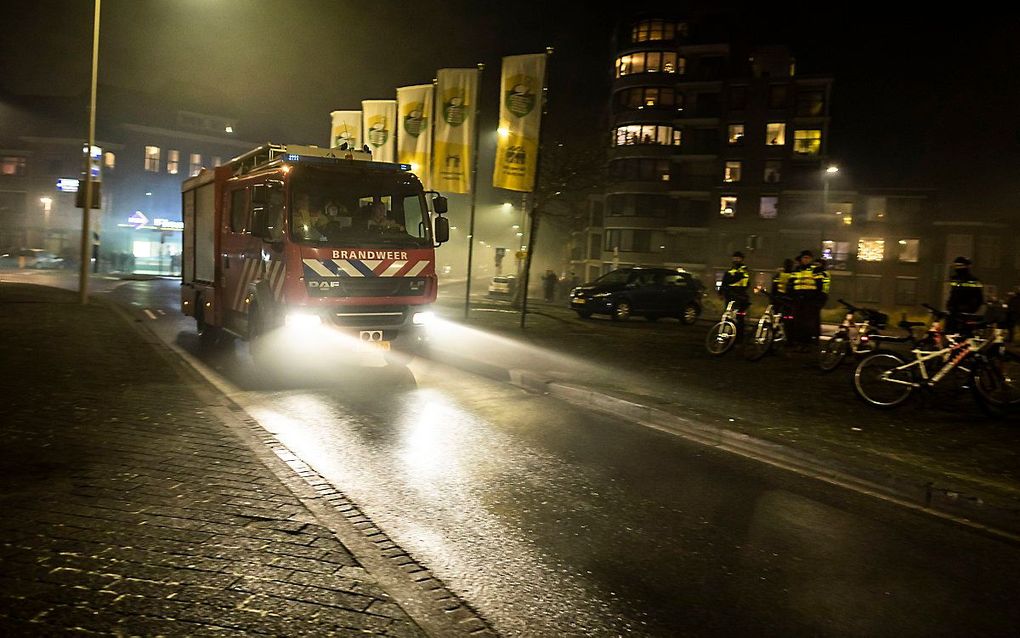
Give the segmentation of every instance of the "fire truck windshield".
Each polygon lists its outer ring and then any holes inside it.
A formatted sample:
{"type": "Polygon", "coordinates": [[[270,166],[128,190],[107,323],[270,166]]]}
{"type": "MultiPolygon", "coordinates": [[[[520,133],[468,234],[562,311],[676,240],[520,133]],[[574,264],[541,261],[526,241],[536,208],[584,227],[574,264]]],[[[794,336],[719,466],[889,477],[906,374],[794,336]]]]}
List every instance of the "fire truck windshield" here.
{"type": "Polygon", "coordinates": [[[426,202],[420,183],[405,173],[389,172],[347,172],[306,168],[292,177],[289,213],[290,235],[293,241],[321,245],[335,245],[428,247],[432,245],[426,202]]]}

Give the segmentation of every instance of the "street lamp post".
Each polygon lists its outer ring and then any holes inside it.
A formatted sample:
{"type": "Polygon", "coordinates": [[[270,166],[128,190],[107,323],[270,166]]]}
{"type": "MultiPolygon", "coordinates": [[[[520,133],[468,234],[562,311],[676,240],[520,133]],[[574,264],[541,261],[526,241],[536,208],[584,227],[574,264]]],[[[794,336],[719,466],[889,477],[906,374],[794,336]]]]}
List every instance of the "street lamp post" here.
{"type": "MultiPolygon", "coordinates": [[[[829,190],[831,178],[838,174],[839,170],[838,166],[834,165],[829,165],[825,170],[822,176],[823,184],[822,220],[828,220],[829,190]]],[[[827,227],[827,223],[823,222],[823,229],[827,227]]],[[[831,241],[836,242],[835,233],[831,241]]],[[[824,253],[824,237],[822,249],[824,253]]],[[[836,227],[838,230],[838,223],[836,227]]]]}
{"type": "Polygon", "coordinates": [[[88,141],[86,157],[85,186],[83,204],[83,217],[81,241],[81,264],[79,276],[79,299],[81,304],[88,304],[88,274],[91,252],[90,210],[92,203],[93,184],[91,169],[92,150],[95,144],[96,100],[101,0],[95,0],[91,79],[88,141]]]}

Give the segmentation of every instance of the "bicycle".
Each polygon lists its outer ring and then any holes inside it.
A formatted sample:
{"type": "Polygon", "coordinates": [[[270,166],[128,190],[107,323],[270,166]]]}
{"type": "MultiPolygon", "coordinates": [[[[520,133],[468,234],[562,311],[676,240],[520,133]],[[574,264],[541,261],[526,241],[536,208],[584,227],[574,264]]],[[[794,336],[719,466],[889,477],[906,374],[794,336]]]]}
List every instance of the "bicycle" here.
{"type": "Polygon", "coordinates": [[[913,360],[908,361],[902,356],[889,352],[873,353],[860,361],[854,372],[854,390],[859,397],[873,406],[887,409],[895,407],[906,401],[915,389],[931,389],[947,378],[950,373],[958,369],[967,369],[972,395],[980,408],[991,415],[1001,416],[1020,407],[1020,360],[1005,349],[1003,329],[992,327],[992,337],[973,336],[957,338],[950,334],[945,346],[934,350],[912,349],[913,360]]]}
{"type": "Polygon", "coordinates": [[[769,298],[770,302],[765,309],[756,326],[753,337],[745,348],[745,358],[750,361],[758,361],[768,353],[772,348],[784,345],[787,341],[784,320],[788,320],[789,316],[785,315],[781,307],[770,294],[762,292],[769,298]]]}
{"type": "Polygon", "coordinates": [[[875,351],[880,341],[876,337],[880,336],[879,331],[887,326],[888,315],[877,310],[855,306],[840,298],[837,302],[846,307],[848,311],[833,336],[819,345],[818,364],[821,371],[830,372],[839,367],[850,353],[857,356],[875,351]],[[857,323],[856,318],[858,314],[863,316],[863,321],[857,323]]]}
{"type": "Polygon", "coordinates": [[[738,316],[745,311],[738,310],[736,301],[728,301],[719,321],[711,327],[706,337],[706,349],[712,356],[721,356],[727,353],[737,341],[738,316]]]}

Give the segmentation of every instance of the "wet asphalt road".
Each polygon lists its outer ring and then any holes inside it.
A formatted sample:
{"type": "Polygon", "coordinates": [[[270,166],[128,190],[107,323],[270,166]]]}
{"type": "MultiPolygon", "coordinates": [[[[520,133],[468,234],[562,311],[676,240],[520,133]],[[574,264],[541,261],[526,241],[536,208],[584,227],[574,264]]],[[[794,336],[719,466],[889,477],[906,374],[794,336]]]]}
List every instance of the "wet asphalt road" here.
{"type": "MultiPolygon", "coordinates": [[[[377,524],[508,635],[984,635],[1014,635],[1020,616],[1015,601],[1020,581],[1020,548],[943,522],[747,460],[718,453],[621,420],[590,414],[552,400],[417,359],[408,367],[351,365],[281,385],[270,385],[253,372],[242,345],[203,359],[235,387],[251,413],[299,456],[354,500],[377,524]]],[[[160,337],[198,355],[193,323],[178,316],[176,282],[118,283],[110,295],[133,308],[160,337]]]]}

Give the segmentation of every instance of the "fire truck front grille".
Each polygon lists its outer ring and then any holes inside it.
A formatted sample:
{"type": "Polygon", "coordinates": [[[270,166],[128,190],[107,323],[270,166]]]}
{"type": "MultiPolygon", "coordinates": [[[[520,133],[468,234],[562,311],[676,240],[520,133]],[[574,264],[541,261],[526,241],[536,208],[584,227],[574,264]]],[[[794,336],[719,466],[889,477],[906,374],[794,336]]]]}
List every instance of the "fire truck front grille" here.
{"type": "Polygon", "coordinates": [[[366,297],[383,297],[416,296],[425,294],[427,288],[425,279],[418,278],[376,277],[371,278],[346,278],[330,281],[329,286],[319,285],[312,288],[310,281],[309,294],[315,296],[366,297]]]}
{"type": "Polygon", "coordinates": [[[404,311],[397,309],[378,308],[370,311],[358,312],[350,312],[342,311],[334,314],[334,321],[336,325],[348,327],[369,326],[378,327],[401,326],[404,321],[404,311]]]}

